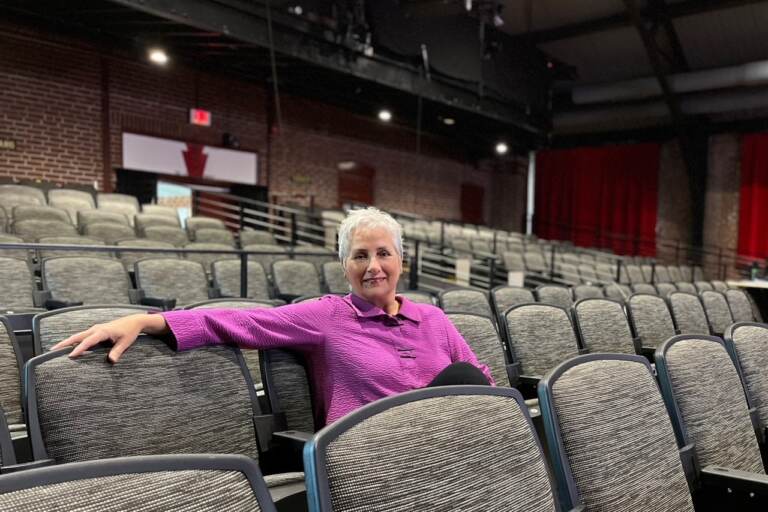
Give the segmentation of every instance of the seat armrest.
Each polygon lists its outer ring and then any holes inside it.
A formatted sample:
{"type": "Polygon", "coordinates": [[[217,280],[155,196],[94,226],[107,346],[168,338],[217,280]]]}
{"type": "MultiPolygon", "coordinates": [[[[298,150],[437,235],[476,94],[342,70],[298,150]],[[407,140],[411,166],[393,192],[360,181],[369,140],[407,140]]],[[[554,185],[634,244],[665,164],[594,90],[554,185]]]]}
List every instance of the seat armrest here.
{"type": "Polygon", "coordinates": [[[208,290],[208,295],[210,299],[222,298],[222,296],[219,288],[217,287],[209,287],[208,290]]]}
{"type": "Polygon", "coordinates": [[[525,375],[521,375],[519,378],[520,384],[524,386],[529,386],[535,390],[536,389],[541,378],[540,376],[525,375]]]}
{"type": "Polygon", "coordinates": [[[273,446],[275,432],[280,431],[286,431],[286,421],[284,413],[276,413],[272,414],[262,414],[254,415],[253,420],[257,442],[260,452],[265,453],[270,451],[273,446]]]}
{"type": "Polygon", "coordinates": [[[515,363],[507,364],[506,367],[507,375],[510,382],[510,386],[515,387],[519,384],[520,374],[520,363],[515,363]]]}
{"type": "Polygon", "coordinates": [[[643,354],[643,346],[642,337],[639,337],[639,336],[632,339],[636,354],[643,354]]]}
{"type": "Polygon", "coordinates": [[[132,304],[141,304],[141,302],[144,297],[144,291],[141,289],[134,289],[132,288],[128,290],[129,299],[132,304]]]}
{"type": "Polygon", "coordinates": [[[311,439],[313,435],[312,433],[292,430],[282,431],[274,432],[274,436],[273,441],[275,445],[285,446],[293,451],[301,453],[303,450],[304,444],[311,439]]]}
{"type": "Polygon", "coordinates": [[[51,299],[52,295],[50,290],[34,290],[33,293],[33,303],[35,307],[42,308],[47,300],[51,299]]]}
{"type": "Polygon", "coordinates": [[[170,311],[175,307],[176,303],[176,299],[157,298],[147,297],[143,297],[139,304],[148,306],[157,307],[165,311],[170,311]]]}
{"type": "Polygon", "coordinates": [[[83,301],[76,301],[70,302],[59,300],[51,299],[47,299],[44,303],[45,309],[49,310],[53,310],[71,307],[83,305],[83,301]]]}
{"type": "Polygon", "coordinates": [[[52,459],[43,459],[39,460],[30,462],[16,464],[12,465],[0,466],[0,474],[6,474],[13,473],[30,469],[34,469],[54,465],[55,461],[52,459]]]}
{"type": "Polygon", "coordinates": [[[724,494],[734,492],[744,493],[747,494],[752,493],[757,497],[762,497],[763,501],[768,495],[768,475],[759,473],[754,473],[718,466],[707,466],[700,471],[700,481],[703,488],[708,489],[723,489],[724,494]]]}

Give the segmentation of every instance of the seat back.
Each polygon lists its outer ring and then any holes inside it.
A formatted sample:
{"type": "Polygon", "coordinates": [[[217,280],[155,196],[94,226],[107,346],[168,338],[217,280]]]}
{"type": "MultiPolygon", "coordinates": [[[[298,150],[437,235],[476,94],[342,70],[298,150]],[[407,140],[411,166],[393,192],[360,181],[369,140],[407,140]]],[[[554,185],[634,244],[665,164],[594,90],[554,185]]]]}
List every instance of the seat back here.
{"type": "Polygon", "coordinates": [[[49,351],[55,344],[73,335],[86,330],[96,324],[104,323],[133,314],[155,312],[160,311],[156,308],[134,305],[91,305],[87,306],[78,306],[53,310],[35,315],[32,321],[32,329],[34,345],[34,354],[39,355],[49,351]]]}
{"type": "Polygon", "coordinates": [[[148,258],[137,261],[134,266],[134,273],[137,287],[144,291],[145,297],[168,299],[176,299],[176,306],[181,306],[209,299],[209,293],[208,280],[202,264],[194,261],[163,258],[148,258]]]}
{"type": "Polygon", "coordinates": [[[253,244],[276,245],[278,244],[273,234],[266,231],[255,230],[251,229],[244,229],[239,232],[240,246],[243,247],[253,244]]]}
{"type": "Polygon", "coordinates": [[[732,325],[726,331],[725,336],[726,348],[732,355],[737,363],[747,391],[749,404],[755,408],[761,425],[768,425],[768,374],[765,370],[768,366],[768,325],[750,322],[741,322],[732,325]]]}
{"type": "Polygon", "coordinates": [[[235,242],[233,234],[229,230],[225,230],[214,228],[202,228],[195,231],[195,242],[200,243],[213,243],[225,245],[231,248],[235,246],[235,242]]]}
{"type": "MultiPolygon", "coordinates": [[[[43,244],[87,245],[100,246],[105,244],[102,240],[92,238],[77,236],[52,236],[50,237],[43,237],[38,240],[38,243],[43,244]]],[[[86,250],[67,250],[45,249],[40,249],[38,252],[38,260],[60,256],[75,256],[98,257],[112,257],[111,252],[97,252],[86,250]]]]}
{"type": "Polygon", "coordinates": [[[582,280],[588,283],[597,283],[599,280],[595,267],[593,263],[582,263],[578,265],[578,270],[582,280]]]}
{"type": "Polygon", "coordinates": [[[575,285],[580,283],[581,279],[579,275],[577,266],[573,264],[569,263],[561,263],[557,265],[558,272],[560,275],[560,280],[570,285],[575,285]]]}
{"type": "Polygon", "coordinates": [[[447,313],[447,316],[481,362],[487,365],[497,386],[506,386],[510,384],[507,372],[507,362],[504,348],[493,320],[489,317],[468,313],[447,313]]]}
{"type": "Polygon", "coordinates": [[[129,220],[127,216],[121,213],[103,210],[95,209],[93,210],[84,210],[78,211],[77,218],[77,224],[81,229],[90,224],[113,223],[129,226],[129,220]]]}
{"type": "Polygon", "coordinates": [[[323,264],[332,261],[338,261],[338,254],[324,247],[313,246],[309,245],[302,245],[293,247],[293,259],[297,261],[306,261],[315,265],[320,273],[323,264]],[[305,253],[303,254],[295,254],[297,253],[305,253]]]}
{"type": "MultiPolygon", "coordinates": [[[[165,258],[178,259],[180,254],[174,253],[133,252],[124,252],[120,251],[118,255],[126,270],[133,271],[135,263],[141,259],[150,258],[165,258]]],[[[171,249],[177,248],[171,243],[155,240],[143,239],[120,240],[116,245],[121,247],[144,248],[171,249]]]]}
{"type": "Polygon", "coordinates": [[[723,281],[717,280],[712,280],[710,283],[715,291],[719,291],[723,293],[725,293],[729,288],[727,284],[723,281]]]}
{"type": "MultiPolygon", "coordinates": [[[[25,249],[0,249],[0,256],[6,257],[10,257],[23,260],[27,260],[29,256],[29,251],[25,249]]],[[[0,243],[25,243],[25,241],[20,237],[12,235],[0,233],[0,243]]],[[[0,206],[0,210],[2,209],[0,206]]]]}
{"type": "Polygon", "coordinates": [[[85,304],[131,304],[129,290],[131,286],[130,279],[122,264],[117,260],[95,257],[73,256],[62,256],[42,260],[41,273],[43,289],[51,291],[51,299],[68,302],[81,302],[85,304]]]}
{"type": "Polygon", "coordinates": [[[710,334],[710,326],[703,306],[698,296],[690,293],[682,292],[673,292],[668,297],[669,306],[673,316],[677,329],[680,334],[710,334]]]}
{"type": "Polygon", "coordinates": [[[33,219],[36,220],[45,220],[54,221],[72,224],[72,221],[67,211],[55,207],[39,205],[18,205],[13,208],[12,215],[14,222],[33,219]]]}
{"type": "Polygon", "coordinates": [[[599,281],[606,283],[610,283],[615,281],[617,276],[617,271],[615,265],[608,263],[601,262],[603,263],[597,263],[596,268],[595,266],[597,276],[599,281]]]}
{"type": "Polygon", "coordinates": [[[656,367],[662,392],[667,403],[678,438],[678,442],[682,445],[693,443],[696,456],[701,467],[713,465],[750,472],[765,473],[741,378],[721,339],[712,336],[694,335],[680,335],[667,341],[655,352],[656,367]]]}
{"type": "Polygon", "coordinates": [[[654,348],[676,334],[674,322],[665,299],[654,295],[644,294],[634,294],[626,301],[628,317],[634,333],[644,347],[654,348]]]}
{"type": "Polygon", "coordinates": [[[647,283],[636,283],[631,285],[631,290],[632,288],[633,293],[642,293],[654,295],[658,294],[656,287],[654,285],[647,283]]]}
{"type": "Polygon", "coordinates": [[[543,421],[561,498],[565,498],[563,508],[571,508],[581,500],[587,510],[645,510],[649,507],[662,512],[694,511],[693,505],[672,426],[648,362],[640,356],[612,354],[591,354],[578,357],[561,364],[539,383],[539,392],[543,421]]]}
{"type": "Polygon", "coordinates": [[[540,252],[536,251],[527,251],[523,254],[526,270],[533,272],[544,273],[548,271],[548,266],[543,256],[540,252]]]}
{"type": "MultiPolygon", "coordinates": [[[[188,260],[201,263],[207,272],[210,272],[211,266],[212,263],[217,260],[228,259],[236,259],[238,258],[237,254],[209,253],[187,253],[183,255],[188,260]]],[[[223,244],[215,243],[191,242],[184,246],[185,249],[201,250],[214,250],[218,251],[222,250],[227,251],[227,250],[232,251],[234,247],[223,244]]]]}
{"type": "Polygon", "coordinates": [[[0,258],[0,282],[3,284],[0,288],[0,308],[6,310],[12,310],[18,308],[30,308],[34,306],[33,294],[34,286],[34,282],[32,273],[26,260],[4,256],[0,258]]]}
{"type": "Polygon", "coordinates": [[[630,287],[626,285],[617,283],[614,282],[606,285],[604,288],[605,297],[617,300],[623,303],[630,297],[632,293],[630,287]]]}
{"type": "Polygon", "coordinates": [[[471,386],[452,386],[417,390],[379,400],[360,409],[317,434],[304,451],[310,510],[329,512],[359,511],[361,502],[369,512],[402,512],[416,510],[493,510],[539,512],[558,510],[557,501],[544,457],[521,395],[514,389],[471,386]]]}
{"type": "Polygon", "coordinates": [[[671,265],[667,267],[670,281],[674,282],[683,281],[682,274],[678,266],[671,265]]]}
{"type": "Polygon", "coordinates": [[[272,274],[275,287],[278,294],[291,296],[314,295],[322,294],[322,289],[317,269],[314,264],[306,261],[288,260],[280,260],[272,262],[272,274]]]}
{"type": "Polygon", "coordinates": [[[121,357],[120,364],[114,365],[106,361],[107,348],[98,348],[74,360],[67,357],[68,350],[50,352],[28,360],[25,375],[26,402],[28,408],[30,437],[35,460],[53,458],[57,464],[125,456],[177,453],[231,453],[257,458],[258,454],[253,418],[259,411],[254,388],[238,348],[223,345],[179,352],[173,350],[160,340],[143,336],[121,357]]]}
{"type": "MultiPolygon", "coordinates": [[[[241,263],[239,259],[224,259],[214,261],[211,266],[214,287],[218,288],[222,296],[227,297],[241,297],[241,263]]],[[[247,297],[255,299],[269,300],[270,296],[269,284],[266,272],[260,263],[250,260],[247,264],[247,297]]]]}
{"type": "Polygon", "coordinates": [[[116,193],[97,193],[97,203],[98,209],[120,213],[127,216],[129,224],[133,225],[134,221],[134,217],[140,210],[139,204],[137,198],[131,195],[116,193]]]}
{"type": "Polygon", "coordinates": [[[520,304],[535,302],[533,291],[527,288],[514,286],[503,285],[494,288],[491,293],[492,300],[497,315],[501,315],[505,311],[511,307],[520,304]]]}
{"type": "Polygon", "coordinates": [[[504,252],[502,256],[503,262],[505,267],[507,271],[521,272],[526,270],[526,266],[521,253],[515,252],[504,252]]]}
{"type": "Polygon", "coordinates": [[[446,312],[460,312],[477,314],[488,317],[493,317],[493,313],[489,301],[487,293],[479,290],[469,289],[452,289],[450,290],[445,290],[439,294],[439,303],[441,308],[446,312]]]}
{"type": "Polygon", "coordinates": [[[706,281],[695,281],[694,285],[696,289],[699,293],[703,291],[714,291],[714,288],[711,283],[710,283],[706,281]]]}
{"type": "Polygon", "coordinates": [[[637,284],[646,282],[645,277],[639,265],[633,264],[625,265],[629,282],[633,284],[637,284]]]}
{"type": "Polygon", "coordinates": [[[134,223],[137,233],[143,235],[145,229],[151,226],[159,226],[180,227],[178,217],[172,217],[167,215],[144,213],[137,213],[134,217],[134,223]]]}
{"type": "Polygon", "coordinates": [[[308,375],[303,358],[300,354],[287,350],[273,349],[260,352],[261,368],[266,392],[272,412],[284,415],[286,429],[304,432],[314,432],[316,428],[313,414],[312,395],[308,375]]]}
{"type": "Polygon", "coordinates": [[[195,233],[198,229],[205,228],[209,228],[225,230],[227,229],[225,223],[220,219],[203,216],[193,216],[186,219],[185,226],[189,234],[190,240],[194,240],[195,233]]]}
{"type": "Polygon", "coordinates": [[[179,227],[163,225],[156,225],[152,226],[149,226],[144,229],[143,234],[147,239],[166,242],[178,247],[182,247],[189,243],[187,232],[179,227]]]}
{"type": "Polygon", "coordinates": [[[12,205],[33,204],[46,205],[47,203],[44,191],[41,188],[23,185],[11,184],[0,185],[0,204],[5,205],[12,205]]]}
{"type": "Polygon", "coordinates": [[[658,283],[655,285],[659,296],[663,297],[667,297],[673,292],[677,291],[677,287],[671,283],[658,283]]]}
{"type": "Polygon", "coordinates": [[[694,294],[698,294],[696,287],[690,282],[683,281],[675,283],[678,290],[682,292],[685,292],[694,294]]]}
{"type": "Polygon", "coordinates": [[[115,245],[117,241],[128,239],[134,239],[136,235],[134,230],[131,226],[127,225],[110,222],[96,223],[86,224],[83,229],[83,235],[102,240],[109,245],[115,245]]]}
{"type": "Polygon", "coordinates": [[[550,304],[566,309],[570,308],[573,303],[573,301],[570,289],[566,287],[557,285],[542,285],[536,288],[536,294],[538,302],[550,304]]]}
{"type": "Polygon", "coordinates": [[[74,226],[68,222],[64,222],[53,220],[28,219],[12,223],[12,231],[27,242],[35,242],[39,238],[53,236],[77,236],[78,233],[74,226]]]}
{"type": "Polygon", "coordinates": [[[755,320],[755,317],[752,305],[746,292],[740,289],[729,289],[725,291],[725,296],[732,314],[734,322],[750,322],[755,320]]]}
{"type": "Polygon", "coordinates": [[[176,207],[164,205],[154,204],[143,204],[141,208],[142,208],[142,213],[156,215],[162,215],[172,217],[178,219],[178,210],[176,207]]]}
{"type": "Polygon", "coordinates": [[[12,329],[6,317],[0,316],[0,409],[5,412],[4,417],[6,425],[20,424],[24,423],[21,398],[21,383],[22,353],[12,329]]]}
{"type": "Polygon", "coordinates": [[[656,278],[656,282],[672,282],[671,277],[668,272],[668,268],[662,265],[656,265],[655,270],[656,278]]]}
{"type": "Polygon", "coordinates": [[[589,298],[578,301],[573,308],[574,324],[582,342],[582,346],[592,352],[601,352],[635,354],[635,348],[629,323],[621,302],[605,298],[589,298]]]}
{"type": "Polygon", "coordinates": [[[323,280],[329,293],[349,293],[350,289],[350,286],[345,276],[344,270],[340,262],[336,261],[331,261],[323,264],[322,269],[323,280]]]}
{"type": "Polygon", "coordinates": [[[680,265],[680,269],[681,277],[683,281],[692,282],[693,280],[693,268],[689,265],[680,265]]]}
{"type": "Polygon", "coordinates": [[[542,375],[561,362],[578,354],[578,344],[568,311],[553,305],[536,303],[515,306],[509,309],[504,315],[510,348],[513,361],[520,363],[522,373],[529,375],[542,375]]]}
{"type": "Polygon", "coordinates": [[[415,303],[420,303],[432,305],[436,305],[436,298],[431,294],[427,292],[420,291],[414,290],[405,290],[407,291],[398,292],[398,295],[405,297],[415,303]]]}
{"type": "Polygon", "coordinates": [[[267,272],[271,273],[272,265],[273,262],[280,260],[288,259],[288,250],[283,246],[276,245],[250,244],[243,247],[243,250],[257,252],[248,255],[249,259],[261,263],[267,272]]]}
{"type": "Polygon", "coordinates": [[[575,301],[588,298],[600,298],[604,297],[603,288],[595,285],[582,284],[582,285],[573,286],[572,291],[575,301]]]}
{"type": "Polygon", "coordinates": [[[720,336],[724,333],[728,326],[732,324],[734,320],[726,298],[723,293],[711,290],[705,290],[700,293],[701,300],[707,315],[712,333],[720,336]]]}

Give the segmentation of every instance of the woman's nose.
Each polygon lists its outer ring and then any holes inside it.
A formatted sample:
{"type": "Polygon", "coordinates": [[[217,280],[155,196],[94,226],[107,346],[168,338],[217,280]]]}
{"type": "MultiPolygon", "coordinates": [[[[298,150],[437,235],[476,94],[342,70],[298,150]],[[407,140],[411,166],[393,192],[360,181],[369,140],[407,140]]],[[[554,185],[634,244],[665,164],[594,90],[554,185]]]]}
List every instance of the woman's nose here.
{"type": "Polygon", "coordinates": [[[372,273],[376,272],[380,269],[380,265],[376,256],[372,256],[369,260],[369,264],[367,268],[367,272],[372,273]]]}

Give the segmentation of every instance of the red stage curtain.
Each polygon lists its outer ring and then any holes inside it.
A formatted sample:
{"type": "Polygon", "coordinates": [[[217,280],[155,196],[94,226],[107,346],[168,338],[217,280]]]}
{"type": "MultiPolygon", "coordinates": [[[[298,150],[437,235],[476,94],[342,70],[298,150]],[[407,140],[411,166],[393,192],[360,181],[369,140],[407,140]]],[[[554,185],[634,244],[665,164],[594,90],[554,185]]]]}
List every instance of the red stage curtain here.
{"type": "Polygon", "coordinates": [[[738,254],[758,258],[768,258],[768,236],[766,236],[766,219],[768,219],[768,133],[748,134],[742,138],[741,159],[741,174],[738,254]]]}
{"type": "Polygon", "coordinates": [[[540,238],[571,241],[577,246],[609,248],[618,254],[656,255],[655,232],[657,216],[658,178],[660,148],[658,144],[625,145],[542,151],[537,154],[534,226],[534,231],[540,238]]]}

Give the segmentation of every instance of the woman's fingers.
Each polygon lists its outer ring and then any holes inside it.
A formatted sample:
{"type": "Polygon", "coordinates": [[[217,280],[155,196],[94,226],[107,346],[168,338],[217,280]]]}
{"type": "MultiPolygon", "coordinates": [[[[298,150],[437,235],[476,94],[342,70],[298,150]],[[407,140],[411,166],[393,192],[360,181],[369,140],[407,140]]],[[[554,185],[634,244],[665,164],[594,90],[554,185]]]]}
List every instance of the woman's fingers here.
{"type": "Polygon", "coordinates": [[[52,351],[61,349],[69,346],[76,345],[82,341],[94,331],[93,327],[89,329],[71,336],[64,340],[54,345],[50,350],[52,351]]]}
{"type": "Polygon", "coordinates": [[[88,335],[70,352],[69,357],[74,358],[78,357],[91,348],[99,343],[110,339],[109,333],[105,330],[97,329],[88,335]]]}
{"type": "Polygon", "coordinates": [[[118,340],[116,341],[113,347],[108,354],[108,358],[111,363],[116,363],[122,355],[133,343],[136,339],[136,337],[127,336],[123,336],[118,340]]]}

